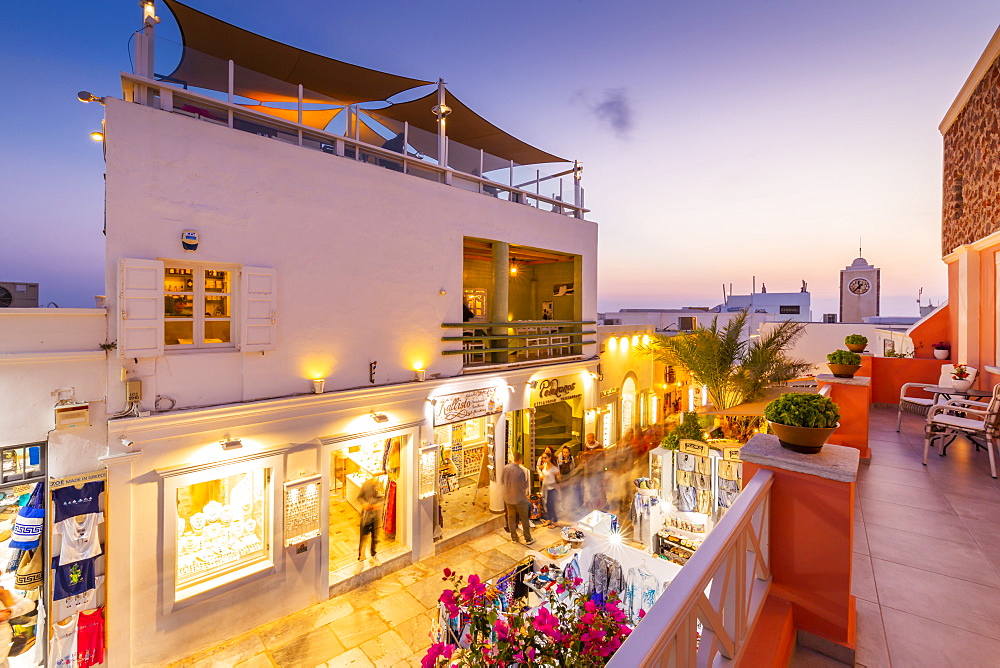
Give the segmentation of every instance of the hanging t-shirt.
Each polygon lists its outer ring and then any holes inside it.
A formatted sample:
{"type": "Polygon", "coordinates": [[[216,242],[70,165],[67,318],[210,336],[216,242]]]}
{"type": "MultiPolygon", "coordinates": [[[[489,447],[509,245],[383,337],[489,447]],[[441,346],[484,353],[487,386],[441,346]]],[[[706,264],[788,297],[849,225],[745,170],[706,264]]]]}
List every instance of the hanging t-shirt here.
{"type": "Polygon", "coordinates": [[[53,585],[53,600],[60,600],[72,596],[81,594],[90,589],[94,589],[96,585],[95,572],[95,559],[91,558],[69,563],[63,566],[58,564],[58,557],[53,557],[52,563],[53,585]]]}
{"type": "Polygon", "coordinates": [[[52,616],[54,620],[61,621],[82,611],[94,609],[98,607],[98,592],[104,581],[105,575],[95,577],[96,588],[87,590],[79,594],[66,597],[66,598],[53,601],[53,612],[52,616]]]}
{"type": "Polygon", "coordinates": [[[50,665],[60,668],[78,668],[76,649],[77,642],[77,616],[73,616],[52,626],[53,633],[49,647],[49,657],[50,665]]]}
{"type": "Polygon", "coordinates": [[[69,518],[55,524],[53,531],[61,536],[59,560],[59,564],[63,565],[102,554],[102,549],[99,538],[98,525],[104,521],[104,514],[99,512],[69,518]]]}
{"type": "Polygon", "coordinates": [[[75,486],[69,486],[56,489],[52,491],[52,495],[54,510],[54,522],[60,522],[70,517],[100,512],[99,496],[104,490],[104,485],[102,481],[84,483],[80,489],[75,486]]]}
{"type": "Polygon", "coordinates": [[[103,615],[104,607],[80,613],[78,617],[77,650],[78,668],[88,668],[95,665],[101,665],[104,661],[104,619],[103,615]]]}

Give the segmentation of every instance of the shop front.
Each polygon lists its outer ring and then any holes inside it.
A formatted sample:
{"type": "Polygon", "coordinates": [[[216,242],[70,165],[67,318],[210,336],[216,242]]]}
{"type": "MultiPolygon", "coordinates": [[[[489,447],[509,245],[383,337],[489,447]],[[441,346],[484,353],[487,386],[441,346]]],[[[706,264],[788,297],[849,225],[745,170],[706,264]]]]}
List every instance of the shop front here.
{"type": "Polygon", "coordinates": [[[490,510],[490,484],[496,481],[496,462],[497,436],[505,431],[503,415],[506,384],[494,386],[435,396],[431,401],[433,408],[433,448],[435,460],[435,505],[432,515],[435,540],[447,539],[490,521],[497,516],[490,510]]]}

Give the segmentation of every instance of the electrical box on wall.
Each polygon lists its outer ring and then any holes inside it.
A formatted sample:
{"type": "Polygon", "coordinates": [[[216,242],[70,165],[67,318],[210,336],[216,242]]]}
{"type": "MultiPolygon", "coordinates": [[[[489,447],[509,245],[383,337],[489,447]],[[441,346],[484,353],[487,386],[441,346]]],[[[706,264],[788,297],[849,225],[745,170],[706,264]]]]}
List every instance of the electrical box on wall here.
{"type": "Polygon", "coordinates": [[[55,429],[63,429],[80,426],[90,426],[89,413],[89,404],[85,403],[81,404],[69,404],[59,405],[55,407],[55,429]]]}
{"type": "Polygon", "coordinates": [[[142,400],[142,380],[127,380],[125,384],[126,394],[126,403],[138,402],[142,400]]]}

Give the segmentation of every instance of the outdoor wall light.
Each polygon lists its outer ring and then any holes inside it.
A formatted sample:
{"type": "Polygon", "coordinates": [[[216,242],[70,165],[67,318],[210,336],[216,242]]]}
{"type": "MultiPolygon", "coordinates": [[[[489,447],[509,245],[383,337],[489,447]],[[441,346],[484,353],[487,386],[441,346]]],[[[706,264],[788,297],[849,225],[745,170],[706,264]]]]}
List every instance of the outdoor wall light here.
{"type": "Polygon", "coordinates": [[[373,412],[371,414],[372,419],[377,423],[383,423],[388,422],[389,418],[386,414],[373,412]]]}
{"type": "Polygon", "coordinates": [[[436,105],[431,109],[432,113],[436,115],[440,119],[447,117],[452,111],[451,107],[441,104],[443,105],[436,105]]]}
{"type": "Polygon", "coordinates": [[[418,382],[422,382],[426,380],[426,369],[414,369],[416,379],[418,382]]]}
{"type": "Polygon", "coordinates": [[[130,448],[133,443],[134,442],[130,440],[123,436],[120,439],[122,445],[128,448],[129,446],[130,448]]]}
{"type": "Polygon", "coordinates": [[[239,449],[243,447],[242,441],[238,438],[233,439],[227,438],[219,442],[224,450],[228,450],[239,449]]]}
{"type": "Polygon", "coordinates": [[[102,105],[106,104],[105,103],[105,98],[96,96],[88,91],[78,91],[78,99],[82,102],[86,103],[93,102],[98,102],[102,105]]]}
{"type": "Polygon", "coordinates": [[[99,131],[95,131],[90,134],[91,139],[96,142],[103,142],[105,138],[104,133],[99,131]]]}
{"type": "Polygon", "coordinates": [[[325,387],[325,378],[317,378],[310,381],[312,382],[313,392],[317,394],[323,394],[325,387]]]}
{"type": "Polygon", "coordinates": [[[534,390],[537,386],[537,382],[539,381],[531,380],[533,381],[528,381],[527,385],[534,390]]]}

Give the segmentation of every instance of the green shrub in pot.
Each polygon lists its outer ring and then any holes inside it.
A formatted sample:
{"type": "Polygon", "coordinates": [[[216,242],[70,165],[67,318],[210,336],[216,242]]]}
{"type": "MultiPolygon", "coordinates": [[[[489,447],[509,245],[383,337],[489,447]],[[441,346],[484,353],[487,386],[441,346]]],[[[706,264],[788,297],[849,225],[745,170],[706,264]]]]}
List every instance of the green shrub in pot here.
{"type": "Polygon", "coordinates": [[[844,338],[844,343],[847,345],[859,345],[866,346],[868,342],[868,338],[862,335],[858,334],[851,334],[844,338]]]}
{"type": "Polygon", "coordinates": [[[821,451],[827,439],[839,426],[839,411],[837,405],[827,397],[815,394],[785,393],[767,405],[765,409],[765,417],[768,421],[772,432],[778,437],[780,445],[786,449],[805,454],[815,454],[821,451]]]}
{"type": "Polygon", "coordinates": [[[847,365],[861,365],[861,355],[846,350],[838,349],[838,350],[827,355],[828,364],[847,365]]]}

